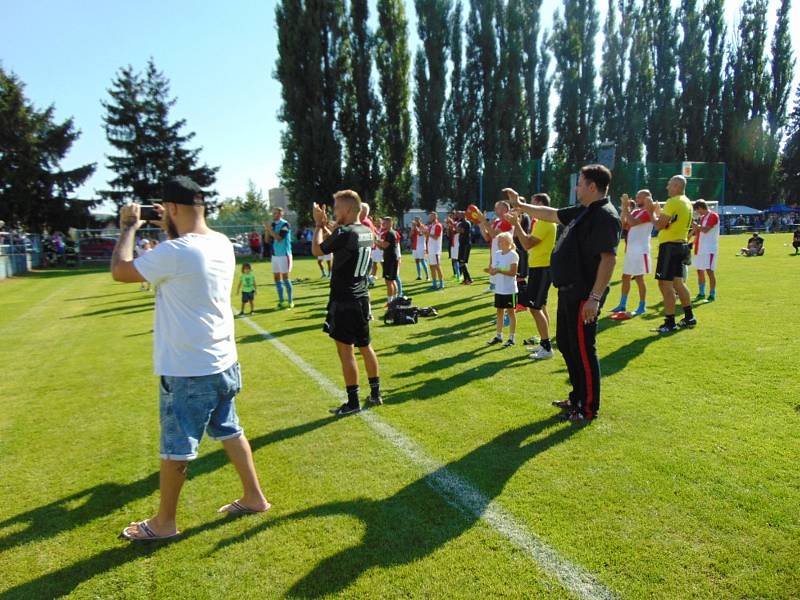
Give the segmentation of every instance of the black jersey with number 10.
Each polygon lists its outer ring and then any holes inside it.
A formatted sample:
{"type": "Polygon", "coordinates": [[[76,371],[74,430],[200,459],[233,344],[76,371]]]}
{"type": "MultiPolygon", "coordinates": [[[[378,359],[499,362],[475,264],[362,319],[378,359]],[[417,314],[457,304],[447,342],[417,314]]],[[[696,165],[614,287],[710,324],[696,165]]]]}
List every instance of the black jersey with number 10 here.
{"type": "Polygon", "coordinates": [[[370,267],[370,260],[373,241],[373,235],[369,228],[359,223],[338,227],[320,246],[325,254],[333,253],[333,264],[330,287],[330,299],[336,301],[345,301],[368,296],[368,282],[367,278],[370,267]]]}

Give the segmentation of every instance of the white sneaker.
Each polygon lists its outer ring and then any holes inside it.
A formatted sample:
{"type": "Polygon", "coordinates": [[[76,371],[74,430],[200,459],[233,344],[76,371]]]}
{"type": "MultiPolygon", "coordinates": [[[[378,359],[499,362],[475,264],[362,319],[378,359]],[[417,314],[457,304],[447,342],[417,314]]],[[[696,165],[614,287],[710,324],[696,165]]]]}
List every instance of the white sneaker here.
{"type": "Polygon", "coordinates": [[[529,358],[534,361],[550,359],[553,358],[554,354],[552,350],[547,350],[541,347],[534,352],[529,355],[529,358]]]}

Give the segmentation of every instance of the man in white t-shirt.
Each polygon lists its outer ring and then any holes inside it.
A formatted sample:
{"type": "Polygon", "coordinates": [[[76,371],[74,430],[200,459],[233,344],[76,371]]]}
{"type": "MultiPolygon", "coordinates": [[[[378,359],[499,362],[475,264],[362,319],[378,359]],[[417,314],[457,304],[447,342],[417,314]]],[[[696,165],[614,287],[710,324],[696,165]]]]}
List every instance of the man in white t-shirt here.
{"type": "Polygon", "coordinates": [[[718,251],[720,228],[719,229],[720,220],[718,214],[708,209],[708,206],[704,200],[697,200],[694,204],[694,210],[699,214],[699,220],[692,227],[692,234],[695,238],[694,245],[694,257],[691,264],[697,271],[699,292],[694,301],[706,300],[710,302],[715,301],[716,283],[716,266],[718,258],[718,251]],[[707,272],[710,286],[709,293],[707,299],[705,293],[705,276],[707,272]]]}
{"type": "Polygon", "coordinates": [[[442,243],[444,230],[442,225],[439,221],[437,213],[431,212],[428,217],[428,226],[427,230],[428,238],[428,262],[430,266],[432,283],[431,290],[440,290],[444,288],[443,273],[441,266],[442,243]]]}
{"type": "Polygon", "coordinates": [[[242,387],[234,336],[233,316],[230,301],[235,264],[232,245],[226,237],[208,228],[204,217],[205,209],[202,190],[188,177],[174,177],[163,186],[162,225],[170,238],[149,252],[133,260],[133,243],[136,232],[144,222],[139,219],[140,207],[135,204],[122,207],[120,214],[121,233],[112,256],[111,272],[114,280],[124,282],[150,281],[156,288],[156,304],[154,328],[154,371],[160,378],[160,503],[158,513],[152,518],[132,523],[120,535],[133,542],[177,537],[176,512],[179,495],[187,473],[188,462],[196,458],[200,440],[205,432],[222,443],[241,480],[244,492],[241,498],[220,508],[218,512],[237,514],[264,512],[270,507],[260,488],[250,446],[238,421],[234,399],[242,387]]]}
{"type": "Polygon", "coordinates": [[[612,313],[626,313],[626,307],[632,279],[636,282],[639,294],[639,305],[632,315],[636,316],[644,313],[646,309],[646,286],[644,276],[651,272],[652,264],[650,250],[650,241],[653,229],[653,219],[651,213],[645,208],[652,205],[646,201],[652,200],[651,191],[644,189],[637,192],[635,200],[631,200],[627,194],[622,194],[620,219],[623,227],[627,232],[626,246],[621,287],[621,297],[619,305],[612,309],[612,313]]]}

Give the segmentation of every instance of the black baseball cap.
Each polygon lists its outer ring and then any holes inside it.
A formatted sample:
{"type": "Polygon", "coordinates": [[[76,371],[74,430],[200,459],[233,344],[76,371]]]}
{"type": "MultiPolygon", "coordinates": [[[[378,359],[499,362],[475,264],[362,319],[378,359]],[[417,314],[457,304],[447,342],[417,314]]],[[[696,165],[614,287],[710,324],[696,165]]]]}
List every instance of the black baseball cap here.
{"type": "Polygon", "coordinates": [[[194,206],[200,206],[204,205],[203,192],[199,185],[187,176],[177,176],[171,178],[164,183],[162,191],[162,201],[165,202],[194,206]]]}

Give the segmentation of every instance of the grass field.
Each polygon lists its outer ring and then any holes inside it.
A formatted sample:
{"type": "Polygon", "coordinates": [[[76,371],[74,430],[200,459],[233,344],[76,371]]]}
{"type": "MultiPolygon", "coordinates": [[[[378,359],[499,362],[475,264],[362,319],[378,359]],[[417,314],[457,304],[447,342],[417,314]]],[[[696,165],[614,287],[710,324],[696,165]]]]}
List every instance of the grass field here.
{"type": "MultiPolygon", "coordinates": [[[[800,598],[800,398],[798,380],[800,257],[789,256],[788,235],[768,235],[764,258],[734,258],[746,236],[721,238],[718,302],[697,307],[698,328],[659,338],[649,330],[659,324],[656,282],[649,280],[651,314],[622,323],[603,319],[597,341],[604,376],[601,418],[584,428],[559,422],[550,401],[564,398],[568,388],[562,359],[531,364],[523,348],[488,348],[493,310],[481,276],[471,288],[453,285],[438,293],[413,280],[413,260],[404,256],[402,275],[415,304],[436,306],[440,316],[406,327],[373,326],[373,341],[380,359],[386,404],[362,418],[330,419],[326,409],[339,403],[327,384],[342,385],[333,343],[320,330],[327,290],[312,260],[296,260],[296,309],[277,311],[267,263],[256,264],[258,314],[235,325],[245,387],[237,403],[272,510],[265,515],[235,519],[215,515],[215,508],[237,497],[239,482],[218,444],[205,439],[178,508],[182,538],[170,544],[131,545],[115,538],[127,522],[151,516],[156,507],[158,482],[157,380],[151,373],[152,295],[112,281],[106,270],[46,271],[0,283],[0,537],[0,598],[84,598],[350,597],[354,598],[615,597],[624,598],[800,598]],[[518,532],[542,545],[538,551],[513,540],[518,532]],[[312,379],[292,358],[299,356],[319,374],[312,379]],[[568,584],[575,573],[587,586],[568,584]]],[[[520,314],[519,337],[535,334],[531,316],[520,314]]],[[[375,315],[382,315],[383,288],[372,293],[375,315]]],[[[486,260],[485,251],[473,254],[472,270],[477,273],[486,260]]],[[[608,302],[619,300],[616,282],[608,302]]]]}

